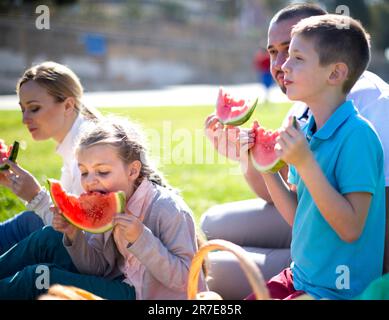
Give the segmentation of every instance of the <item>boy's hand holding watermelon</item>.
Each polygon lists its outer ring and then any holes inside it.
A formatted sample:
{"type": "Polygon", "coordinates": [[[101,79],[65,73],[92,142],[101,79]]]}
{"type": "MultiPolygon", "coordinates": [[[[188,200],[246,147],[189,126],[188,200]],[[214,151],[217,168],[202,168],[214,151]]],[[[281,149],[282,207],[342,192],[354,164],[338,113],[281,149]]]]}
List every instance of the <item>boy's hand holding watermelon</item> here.
{"type": "Polygon", "coordinates": [[[309,148],[307,141],[304,134],[299,128],[296,122],[293,117],[290,117],[288,126],[280,130],[280,133],[277,139],[276,138],[277,143],[275,147],[275,150],[278,156],[280,156],[283,161],[296,167],[297,168],[303,165],[313,159],[313,155],[309,148]]]}

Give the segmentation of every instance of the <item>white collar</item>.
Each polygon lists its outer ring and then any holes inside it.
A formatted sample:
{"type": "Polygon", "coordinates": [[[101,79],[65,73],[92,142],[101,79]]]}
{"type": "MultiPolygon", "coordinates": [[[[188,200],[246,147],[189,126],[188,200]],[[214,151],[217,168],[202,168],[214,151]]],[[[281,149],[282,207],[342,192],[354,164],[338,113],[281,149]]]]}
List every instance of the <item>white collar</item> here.
{"type": "Polygon", "coordinates": [[[86,120],[82,115],[78,115],[73,124],[71,128],[66,135],[62,142],[57,145],[56,149],[56,153],[58,154],[64,159],[68,158],[73,152],[74,145],[79,134],[80,130],[79,130],[81,126],[86,120]]]}

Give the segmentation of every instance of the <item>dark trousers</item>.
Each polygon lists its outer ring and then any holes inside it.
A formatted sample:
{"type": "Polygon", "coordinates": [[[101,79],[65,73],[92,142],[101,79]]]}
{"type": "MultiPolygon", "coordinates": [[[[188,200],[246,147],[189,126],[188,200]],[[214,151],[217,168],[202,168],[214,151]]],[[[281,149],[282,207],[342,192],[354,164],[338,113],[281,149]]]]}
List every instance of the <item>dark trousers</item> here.
{"type": "Polygon", "coordinates": [[[41,218],[36,214],[32,211],[24,211],[5,221],[0,223],[0,255],[5,252],[14,245],[25,238],[33,232],[37,230],[43,228],[44,224],[41,218]]]}
{"type": "Polygon", "coordinates": [[[24,239],[15,245],[0,257],[0,299],[35,299],[40,295],[46,292],[49,286],[57,283],[58,284],[74,286],[91,292],[105,299],[122,300],[131,300],[135,299],[135,289],[122,281],[123,277],[112,280],[98,276],[79,274],[62,242],[63,234],[54,230],[51,226],[47,226],[34,232],[24,239]]]}

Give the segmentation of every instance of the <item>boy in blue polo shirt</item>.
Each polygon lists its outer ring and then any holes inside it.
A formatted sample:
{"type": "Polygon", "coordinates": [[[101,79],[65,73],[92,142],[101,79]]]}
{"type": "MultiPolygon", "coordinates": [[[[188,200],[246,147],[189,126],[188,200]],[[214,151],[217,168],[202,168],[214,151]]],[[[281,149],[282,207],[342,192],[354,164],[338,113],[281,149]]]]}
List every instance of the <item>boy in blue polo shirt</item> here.
{"type": "Polygon", "coordinates": [[[292,263],[290,268],[284,270],[267,283],[272,298],[291,299],[305,292],[316,298],[349,299],[358,295],[375,279],[381,276],[384,250],[385,218],[383,159],[383,150],[377,135],[368,122],[360,116],[351,101],[345,101],[346,95],[367,66],[370,59],[369,37],[359,22],[349,17],[336,15],[323,15],[303,19],[293,28],[289,51],[289,57],[282,67],[285,75],[284,81],[289,99],[303,101],[308,105],[313,115],[302,131],[292,125],[294,119],[290,119],[288,127],[281,132],[276,145],[277,153],[290,165],[289,178],[290,188],[284,184],[278,174],[263,173],[267,187],[278,210],[293,228],[291,249],[292,263]]]}

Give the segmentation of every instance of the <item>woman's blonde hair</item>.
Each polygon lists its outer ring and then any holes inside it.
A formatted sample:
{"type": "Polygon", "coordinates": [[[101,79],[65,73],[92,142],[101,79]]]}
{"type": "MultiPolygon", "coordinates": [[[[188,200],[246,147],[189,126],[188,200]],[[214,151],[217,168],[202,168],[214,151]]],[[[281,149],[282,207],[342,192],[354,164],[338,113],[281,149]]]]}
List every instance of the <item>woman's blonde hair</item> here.
{"type": "Polygon", "coordinates": [[[95,120],[102,117],[100,113],[95,109],[84,106],[81,100],[83,95],[83,88],[77,75],[69,68],[61,64],[51,61],[47,61],[34,66],[26,70],[22,76],[18,81],[16,87],[16,92],[19,96],[21,86],[30,80],[35,82],[47,90],[48,94],[55,98],[55,102],[62,102],[67,98],[72,96],[75,100],[75,107],[76,111],[82,114],[86,118],[90,120],[95,120]]]}
{"type": "Polygon", "coordinates": [[[148,156],[145,139],[140,126],[125,119],[120,117],[111,116],[107,116],[104,121],[100,121],[90,124],[81,135],[75,152],[79,152],[82,149],[97,145],[109,145],[117,149],[118,154],[125,164],[129,164],[137,160],[141,162],[141,168],[139,176],[135,183],[135,187],[138,187],[144,178],[145,178],[161,186],[171,188],[167,183],[160,172],[157,171],[149,161],[148,156]]]}

